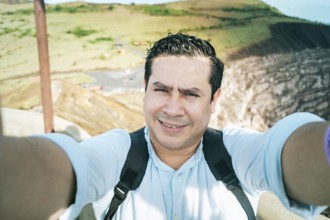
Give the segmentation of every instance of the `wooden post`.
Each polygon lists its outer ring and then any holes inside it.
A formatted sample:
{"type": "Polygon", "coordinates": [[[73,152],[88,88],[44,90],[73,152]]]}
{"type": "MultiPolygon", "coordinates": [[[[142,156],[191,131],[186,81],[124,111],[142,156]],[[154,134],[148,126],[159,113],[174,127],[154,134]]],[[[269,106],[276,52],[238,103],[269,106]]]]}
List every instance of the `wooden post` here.
{"type": "Polygon", "coordinates": [[[48,47],[47,33],[46,14],[45,5],[44,0],[34,0],[35,23],[36,23],[37,38],[39,61],[40,77],[41,91],[42,105],[43,109],[44,125],[44,131],[47,133],[54,131],[53,112],[52,104],[51,87],[50,69],[48,47]]]}

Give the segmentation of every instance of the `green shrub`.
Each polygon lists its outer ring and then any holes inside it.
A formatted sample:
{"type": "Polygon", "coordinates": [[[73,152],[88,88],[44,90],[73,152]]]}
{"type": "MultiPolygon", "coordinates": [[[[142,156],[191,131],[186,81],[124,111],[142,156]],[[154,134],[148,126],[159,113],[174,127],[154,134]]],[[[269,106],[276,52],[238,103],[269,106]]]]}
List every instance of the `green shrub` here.
{"type": "Polygon", "coordinates": [[[18,28],[6,28],[8,27],[4,28],[2,29],[4,30],[0,31],[0,36],[3,35],[11,33],[18,31],[18,28]]]}
{"type": "Polygon", "coordinates": [[[78,10],[78,8],[74,7],[68,7],[67,10],[68,13],[76,13],[78,10]]]}
{"type": "Polygon", "coordinates": [[[32,31],[32,29],[28,29],[24,30],[20,33],[18,37],[21,38],[25,37],[26,36],[33,36],[32,31]]]}
{"type": "Polygon", "coordinates": [[[14,11],[4,12],[1,14],[6,15],[29,15],[34,14],[34,9],[32,8],[30,9],[21,9],[14,11]]]}
{"type": "Polygon", "coordinates": [[[75,27],[74,29],[67,31],[67,33],[75,35],[77,37],[82,37],[87,36],[91,34],[96,33],[97,31],[93,29],[84,29],[78,26],[79,27],[75,27]]]}
{"type": "Polygon", "coordinates": [[[255,15],[263,15],[274,16],[278,16],[278,12],[277,14],[271,7],[259,7],[250,6],[246,7],[239,8],[235,7],[227,7],[222,9],[223,11],[228,12],[232,12],[247,13],[251,13],[255,15]]]}
{"type": "Polygon", "coordinates": [[[93,44],[101,42],[110,42],[115,40],[111,37],[99,37],[97,38],[96,38],[93,40],[88,41],[93,44]]]}
{"type": "Polygon", "coordinates": [[[49,8],[48,7],[47,12],[51,12],[53,10],[55,12],[62,12],[63,11],[63,7],[59,5],[57,5],[53,8],[49,8]]]}
{"type": "Polygon", "coordinates": [[[140,5],[132,7],[133,9],[134,10],[141,11],[144,13],[154,16],[180,16],[189,15],[189,12],[185,11],[186,10],[181,10],[170,8],[160,5],[140,5]]]}
{"type": "Polygon", "coordinates": [[[78,6],[59,5],[53,6],[47,6],[47,13],[85,13],[92,12],[107,11],[112,10],[116,7],[114,5],[102,4],[82,4],[78,6]]]}

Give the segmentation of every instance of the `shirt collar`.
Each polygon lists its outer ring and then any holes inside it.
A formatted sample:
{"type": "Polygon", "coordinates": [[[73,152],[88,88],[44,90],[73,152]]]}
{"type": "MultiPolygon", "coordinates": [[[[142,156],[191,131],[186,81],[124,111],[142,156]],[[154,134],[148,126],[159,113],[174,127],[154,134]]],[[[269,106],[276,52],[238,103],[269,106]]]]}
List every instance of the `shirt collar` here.
{"type": "Polygon", "coordinates": [[[172,168],[166,164],[162,161],[161,161],[154,150],[150,140],[149,132],[149,128],[146,126],[144,130],[145,138],[147,142],[148,150],[150,156],[153,162],[157,168],[168,171],[175,172],[183,172],[189,169],[198,164],[198,163],[201,159],[203,156],[203,152],[202,150],[203,146],[202,141],[203,143],[203,139],[201,139],[201,141],[196,151],[192,157],[190,158],[176,171],[172,168]]]}

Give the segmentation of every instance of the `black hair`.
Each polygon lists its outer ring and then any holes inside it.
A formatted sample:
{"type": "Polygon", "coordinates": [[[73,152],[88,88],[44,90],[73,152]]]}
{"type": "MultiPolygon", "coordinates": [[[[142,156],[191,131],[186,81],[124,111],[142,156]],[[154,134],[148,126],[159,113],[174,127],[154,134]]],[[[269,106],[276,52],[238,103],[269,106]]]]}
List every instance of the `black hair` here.
{"type": "Polygon", "coordinates": [[[190,56],[192,57],[197,56],[208,57],[211,62],[211,72],[209,82],[212,87],[211,96],[211,100],[212,100],[214,93],[221,87],[221,83],[223,75],[224,65],[219,58],[216,57],[216,53],[214,48],[208,41],[192,36],[180,33],[176,34],[170,34],[156,42],[154,44],[148,51],[145,64],[145,73],[144,77],[146,84],[145,90],[147,88],[149,79],[152,73],[151,67],[154,59],[161,56],[173,55],[176,56],[190,56]]]}

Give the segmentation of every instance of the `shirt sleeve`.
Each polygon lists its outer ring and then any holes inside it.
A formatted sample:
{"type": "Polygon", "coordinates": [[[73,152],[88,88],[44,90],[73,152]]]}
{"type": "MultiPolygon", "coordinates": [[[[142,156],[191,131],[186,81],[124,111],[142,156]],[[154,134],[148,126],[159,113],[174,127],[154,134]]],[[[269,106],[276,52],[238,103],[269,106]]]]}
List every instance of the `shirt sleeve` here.
{"type": "Polygon", "coordinates": [[[39,135],[39,137],[46,138],[55,143],[63,149],[69,158],[74,170],[76,178],[76,185],[77,183],[76,189],[77,189],[75,198],[75,202],[68,207],[65,212],[61,215],[60,219],[74,219],[78,216],[85,204],[86,198],[86,193],[84,193],[87,188],[87,159],[84,154],[78,146],[78,143],[72,138],[66,135],[62,134],[52,133],[47,134],[39,135]]]}
{"type": "Polygon", "coordinates": [[[233,165],[236,173],[246,191],[253,195],[258,194],[263,191],[271,191],[277,196],[286,208],[299,215],[306,218],[311,218],[318,214],[327,207],[323,207],[299,203],[288,198],[286,194],[282,177],[281,155],[284,144],[289,137],[296,129],[305,124],[316,121],[324,121],[319,117],[309,113],[295,113],[284,118],[277,123],[265,133],[257,132],[253,130],[239,128],[234,126],[228,126],[224,128],[224,142],[227,149],[232,158],[233,165]]]}
{"type": "Polygon", "coordinates": [[[98,200],[104,196],[115,185],[119,178],[121,167],[122,167],[128,152],[130,144],[129,134],[125,131],[119,129],[115,129],[82,142],[78,143],[70,137],[62,134],[48,134],[40,135],[40,137],[46,138],[52,141],[62,148],[68,156],[72,165],[76,176],[77,190],[74,203],[67,208],[63,215],[61,215],[60,220],[71,220],[77,218],[85,205],[98,200]]]}

